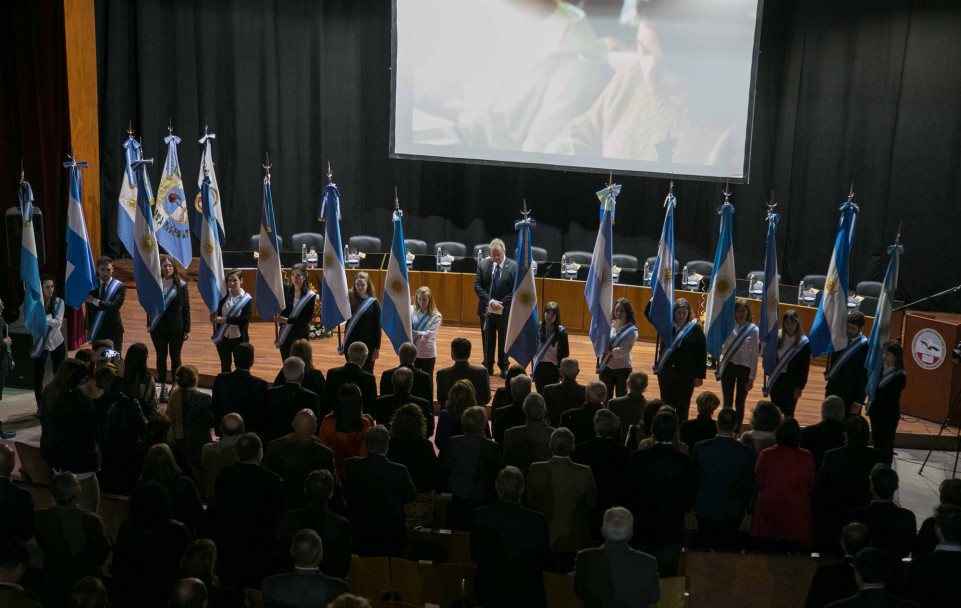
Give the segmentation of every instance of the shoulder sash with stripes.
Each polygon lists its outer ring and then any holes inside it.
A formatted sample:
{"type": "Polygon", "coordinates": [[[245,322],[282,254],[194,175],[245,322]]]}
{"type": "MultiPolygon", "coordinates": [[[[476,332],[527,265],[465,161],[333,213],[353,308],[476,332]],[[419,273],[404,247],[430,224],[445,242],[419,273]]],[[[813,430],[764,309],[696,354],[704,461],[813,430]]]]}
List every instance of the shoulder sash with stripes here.
{"type": "MultiPolygon", "coordinates": [[[[157,325],[177,296],[178,290],[174,284],[172,284],[168,291],[164,293],[164,311],[154,319],[148,323],[148,332],[151,333],[155,329],[157,325]]],[[[182,288],[187,284],[183,281],[180,281],[180,287],[182,288]]]]}
{"type": "MultiPolygon", "coordinates": [[[[609,348],[612,349],[620,346],[629,336],[637,334],[637,327],[633,324],[629,324],[616,331],[612,337],[609,348]]],[[[599,361],[597,367],[597,373],[601,372],[607,367],[613,355],[609,352],[604,354],[599,361]]]]}
{"type": "Polygon", "coordinates": [[[825,380],[831,380],[846,362],[851,357],[862,347],[867,344],[868,341],[862,333],[858,338],[853,341],[842,351],[829,368],[824,373],[825,380]]]}
{"type": "MultiPolygon", "coordinates": [[[[413,314],[414,316],[421,315],[413,324],[412,330],[415,332],[421,332],[426,331],[435,315],[433,315],[426,313],[421,313],[419,309],[416,309],[413,314]]],[[[422,337],[418,335],[414,335],[414,343],[416,344],[422,337]]]]}
{"type": "MultiPolygon", "coordinates": [[[[96,340],[106,314],[106,310],[99,310],[94,317],[89,333],[88,342],[91,343],[96,340]]],[[[104,297],[99,301],[104,302],[111,302],[122,284],[118,279],[112,279],[106,290],[104,297]]]]}
{"type": "Polygon", "coordinates": [[[338,348],[338,354],[344,354],[344,347],[347,343],[350,335],[363,314],[376,300],[376,299],[368,295],[352,315],[345,328],[343,338],[343,343],[338,348]]]}
{"type": "MultiPolygon", "coordinates": [[[[237,317],[241,315],[244,307],[253,299],[249,293],[245,292],[241,298],[236,302],[230,308],[223,312],[223,317],[237,317]]],[[[211,339],[215,344],[219,344],[225,337],[230,325],[224,321],[211,337],[211,339]]]]}
{"type": "Polygon", "coordinates": [[[684,327],[679,329],[675,335],[669,347],[662,352],[659,358],[656,362],[653,368],[654,373],[657,374],[669,358],[674,351],[681,343],[687,335],[694,327],[697,323],[691,319],[684,327]]]}
{"type": "Polygon", "coordinates": [[[284,343],[292,328],[291,319],[299,318],[309,302],[311,305],[311,310],[313,310],[313,304],[317,294],[312,290],[308,289],[297,303],[293,306],[291,311],[288,315],[288,322],[281,327],[277,337],[274,342],[275,346],[279,347],[284,343]]]}
{"type": "Polygon", "coordinates": [[[715,372],[715,378],[720,379],[730,359],[743,345],[753,332],[757,332],[758,328],[755,324],[748,322],[736,335],[735,339],[731,341],[727,348],[722,351],[720,362],[715,372]]]}
{"type": "MultiPolygon", "coordinates": [[[[891,371],[883,373],[880,378],[877,387],[879,389],[884,387],[900,375],[906,376],[906,371],[899,369],[892,369],[891,371]]],[[[869,413],[874,401],[874,399],[872,399],[865,409],[865,413],[869,413]]],[[[876,400],[877,395],[875,392],[875,398],[876,400]]]]}
{"type": "Polygon", "coordinates": [[[779,360],[769,376],[764,388],[764,396],[767,396],[770,391],[779,377],[787,368],[790,362],[794,357],[802,348],[810,342],[807,336],[802,335],[797,345],[786,352],[779,360]]]}
{"type": "Polygon", "coordinates": [[[561,331],[564,330],[563,326],[557,326],[554,330],[538,348],[534,356],[532,366],[532,371],[536,369],[537,366],[549,350],[556,342],[561,331]]]}
{"type": "MultiPolygon", "coordinates": [[[[54,328],[48,325],[48,326],[41,339],[35,341],[30,354],[31,358],[36,359],[40,357],[45,349],[46,344],[54,328]]],[[[63,306],[63,300],[57,297],[56,299],[53,316],[56,317],[61,314],[63,306]]]]}

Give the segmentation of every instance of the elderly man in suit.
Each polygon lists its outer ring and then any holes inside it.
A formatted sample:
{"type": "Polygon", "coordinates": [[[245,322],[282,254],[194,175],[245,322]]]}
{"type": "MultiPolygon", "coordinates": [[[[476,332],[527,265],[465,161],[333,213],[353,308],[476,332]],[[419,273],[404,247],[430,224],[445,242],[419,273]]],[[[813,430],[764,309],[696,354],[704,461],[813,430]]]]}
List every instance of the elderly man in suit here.
{"type": "Polygon", "coordinates": [[[354,383],[360,388],[363,399],[363,413],[373,416],[374,415],[377,392],[376,380],[370,372],[362,369],[368,357],[368,347],[362,342],[353,342],[347,349],[348,362],[344,366],[328,369],[325,389],[326,393],[325,402],[331,409],[336,401],[340,388],[346,383],[354,383]]]}
{"type": "Polygon", "coordinates": [[[112,274],[114,270],[113,259],[108,256],[101,256],[97,261],[97,286],[91,290],[85,300],[86,306],[86,319],[89,324],[89,340],[108,339],[112,341],[115,350],[122,353],[124,328],[120,311],[124,304],[127,286],[122,282],[113,278],[112,274]]]}
{"type": "Polygon", "coordinates": [[[560,382],[546,386],[544,392],[547,409],[548,423],[560,427],[561,417],[568,410],[582,405],[585,401],[585,386],[577,383],[576,378],[579,372],[579,364],[576,358],[568,357],[562,360],[559,366],[560,382]]]}
{"type": "Polygon", "coordinates": [[[603,546],[581,550],[576,557],[574,571],[574,589],[577,596],[583,600],[585,608],[606,608],[612,606],[635,608],[645,608],[658,602],[660,593],[657,563],[654,557],[631,548],[628,543],[633,534],[634,519],[630,511],[622,507],[612,507],[604,513],[601,533],[605,540],[603,546]]]}
{"type": "Polygon", "coordinates": [[[890,579],[891,569],[889,557],[881,550],[874,547],[866,547],[858,552],[854,560],[855,581],[859,590],[854,596],[831,603],[827,608],[920,608],[920,604],[902,599],[887,590],[885,581],[890,579]]]}
{"type": "Polygon", "coordinates": [[[417,357],[417,348],[413,343],[404,342],[398,350],[399,366],[385,371],[381,375],[379,388],[381,397],[394,392],[391,380],[393,373],[397,370],[403,368],[410,369],[413,375],[412,386],[409,392],[416,397],[423,399],[432,405],[433,399],[433,378],[429,373],[414,366],[414,362],[417,357]]]}
{"type": "Polygon", "coordinates": [[[607,387],[603,382],[595,380],[588,383],[585,390],[585,402],[574,408],[567,410],[561,417],[560,426],[571,430],[578,444],[585,443],[594,437],[594,417],[597,411],[602,408],[607,396],[607,387]]]}
{"type": "Polygon", "coordinates": [[[546,407],[544,397],[537,393],[531,393],[524,399],[523,412],[526,419],[526,424],[508,429],[504,434],[503,445],[503,460],[506,466],[513,466],[526,476],[532,463],[549,460],[552,454],[549,443],[551,434],[556,430],[549,425],[545,418],[546,407]]]}
{"type": "Polygon", "coordinates": [[[576,447],[571,455],[571,460],[590,467],[597,490],[597,502],[589,514],[590,529],[592,534],[598,534],[601,529],[604,513],[610,508],[620,504],[623,477],[631,450],[619,442],[620,419],[610,410],[602,408],[595,412],[593,420],[594,437],[582,443],[577,443],[575,438],[576,447]]]}
{"type": "Polygon", "coordinates": [[[236,455],[235,444],[246,431],[244,420],[238,413],[230,413],[222,418],[220,425],[220,440],[206,444],[202,447],[201,461],[206,483],[205,497],[213,497],[216,479],[222,469],[236,462],[236,455]]]}
{"type": "Polygon", "coordinates": [[[442,410],[446,406],[447,398],[451,388],[458,380],[468,380],[474,388],[475,392],[476,405],[483,406],[491,401],[490,376],[486,370],[482,367],[471,365],[469,361],[472,348],[470,341],[465,338],[459,337],[451,341],[451,356],[454,362],[452,366],[439,370],[436,375],[437,389],[437,400],[442,410]]]}
{"type": "MultiPolygon", "coordinates": [[[[324,445],[317,436],[317,419],[313,410],[305,408],[294,415],[293,419],[288,428],[292,428],[293,432],[269,442],[263,461],[264,467],[275,473],[281,478],[284,490],[285,508],[292,509],[301,507],[305,505],[304,483],[310,473],[319,470],[327,470],[335,475],[334,454],[331,449],[324,445]]],[[[338,503],[343,499],[338,496],[338,503]]]]}
{"type": "Polygon", "coordinates": [[[499,368],[501,377],[505,377],[509,363],[504,349],[506,336],[507,322],[510,308],[517,265],[515,261],[506,257],[506,246],[501,239],[493,239],[490,244],[490,257],[483,260],[478,264],[475,277],[474,290],[478,297],[477,313],[480,318],[481,330],[485,340],[484,365],[490,375],[494,374],[495,353],[494,348],[496,343],[497,350],[496,361],[499,368]]]}
{"type": "Polygon", "coordinates": [[[391,377],[392,391],[377,397],[375,404],[375,420],[389,430],[391,418],[396,410],[409,403],[416,405],[420,408],[424,416],[426,424],[426,435],[428,439],[433,435],[435,426],[435,419],[432,405],[426,400],[412,394],[412,390],[414,378],[414,371],[424,372],[405,367],[397,367],[391,377]]]}
{"type": "Polygon", "coordinates": [[[846,407],[842,399],[834,394],[824,399],[821,406],[821,422],[805,427],[801,430],[801,447],[811,452],[815,462],[816,471],[820,471],[824,456],[827,451],[844,446],[845,441],[844,428],[846,407]]]}
{"type": "Polygon", "coordinates": [[[504,436],[508,429],[525,424],[526,419],[523,410],[523,403],[527,396],[531,393],[532,381],[531,377],[525,374],[520,374],[510,380],[512,403],[498,408],[492,412],[493,432],[493,438],[499,445],[503,446],[504,436]]]}
{"type": "Polygon", "coordinates": [[[34,500],[31,492],[14,484],[11,477],[15,462],[15,456],[11,447],[5,444],[0,444],[0,511],[3,515],[0,519],[0,541],[16,536],[25,542],[34,537],[34,500]]]}
{"type": "Polygon", "coordinates": [[[222,419],[226,415],[233,412],[239,414],[246,422],[249,431],[254,432],[259,430],[257,426],[268,388],[268,382],[252,375],[250,370],[254,362],[255,349],[250,343],[241,343],[234,348],[233,355],[236,370],[228,373],[220,373],[215,379],[212,391],[211,409],[215,420],[222,419]]]}
{"type": "Polygon", "coordinates": [[[341,594],[351,592],[350,586],[343,580],[325,575],[319,567],[323,557],[323,543],[320,537],[314,530],[304,529],[296,533],[290,545],[290,552],[294,562],[294,571],[267,577],[263,582],[263,598],[265,606],[280,606],[294,608],[305,608],[325,605],[341,594]]]}
{"type": "Polygon", "coordinates": [[[632,372],[628,377],[627,382],[628,394],[608,401],[607,408],[620,418],[620,428],[619,435],[620,443],[624,444],[629,426],[640,424],[647,401],[643,395],[649,383],[649,377],[645,372],[638,370],[632,372]]]}
{"type": "Polygon", "coordinates": [[[861,549],[871,546],[871,536],[867,526],[858,522],[853,522],[844,526],[841,538],[841,544],[845,554],[843,559],[837,562],[821,565],[817,569],[811,582],[805,604],[805,608],[823,608],[835,601],[855,595],[858,591],[853,568],[855,556],[861,549]]]}
{"type": "Polygon", "coordinates": [[[320,412],[320,400],[317,394],[300,386],[304,376],[305,362],[299,357],[293,356],[287,358],[283,363],[284,384],[269,389],[266,394],[266,403],[261,412],[261,422],[257,425],[262,441],[266,445],[278,438],[285,436],[289,431],[295,415],[303,409],[308,409],[317,417],[320,412]]]}

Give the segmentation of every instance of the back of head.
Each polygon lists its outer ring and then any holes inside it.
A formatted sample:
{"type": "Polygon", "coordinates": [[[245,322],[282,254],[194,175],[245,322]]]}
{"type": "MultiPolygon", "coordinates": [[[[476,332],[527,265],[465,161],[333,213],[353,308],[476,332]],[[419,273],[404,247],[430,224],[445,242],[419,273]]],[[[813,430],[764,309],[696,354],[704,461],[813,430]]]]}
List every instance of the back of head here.
{"type": "Polygon", "coordinates": [[[662,443],[665,442],[672,442],[678,430],[679,425],[677,415],[667,412],[660,412],[656,414],[652,423],[651,432],[656,442],[662,443]]]}
{"type": "Polygon", "coordinates": [[[348,348],[348,360],[360,366],[364,364],[368,355],[368,347],[362,342],[352,342],[348,348]]]}
{"type": "Polygon", "coordinates": [[[544,398],[541,394],[532,392],[525,397],[522,408],[525,416],[528,421],[536,421],[543,420],[546,412],[546,403],[544,398]]]}
{"type": "Polygon", "coordinates": [[[961,544],[961,507],[950,504],[940,504],[937,508],[935,513],[936,529],[939,533],[943,543],[955,545],[961,544]]]}
{"type": "Polygon", "coordinates": [[[587,403],[596,405],[603,404],[607,396],[607,387],[603,382],[596,380],[591,380],[586,386],[585,391],[585,395],[587,403]]]}
{"type": "Polygon", "coordinates": [[[108,596],[106,588],[101,580],[94,576],[87,576],[80,579],[73,587],[71,594],[71,598],[73,601],[73,608],[106,608],[108,605],[108,596]]]}
{"type": "Polygon", "coordinates": [[[371,608],[370,602],[365,598],[347,593],[343,593],[327,605],[327,608],[371,608]]]}
{"type": "Polygon", "coordinates": [[[143,382],[147,374],[147,361],[149,352],[147,346],[142,343],[133,343],[128,349],[124,358],[124,384],[138,384],[143,382]]]}
{"type": "Polygon", "coordinates": [[[448,392],[448,398],[446,406],[449,414],[452,418],[459,420],[466,409],[476,405],[476,395],[474,386],[467,380],[457,380],[448,392]]]}
{"type": "Polygon", "coordinates": [[[842,548],[847,555],[855,555],[862,549],[872,545],[872,540],[869,528],[864,524],[860,522],[851,522],[843,527],[841,542],[842,548]]]}
{"type": "Polygon", "coordinates": [[[249,370],[252,366],[254,362],[254,347],[249,343],[244,342],[237,345],[233,351],[233,355],[236,369],[240,369],[249,370]]]}
{"type": "Polygon", "coordinates": [[[183,365],[176,370],[175,377],[178,385],[182,388],[193,388],[197,386],[199,381],[199,373],[196,367],[192,365],[183,365]]]}
{"type": "Polygon", "coordinates": [[[613,438],[619,434],[620,426],[620,418],[610,410],[605,408],[601,408],[596,411],[593,418],[593,424],[595,436],[605,438],[613,438]]]}
{"type": "Polygon", "coordinates": [[[152,481],[165,482],[178,477],[183,473],[177,463],[169,446],[163,443],[159,443],[152,446],[148,449],[146,454],[141,472],[141,479],[144,481],[152,481]]]}
{"type": "Polygon", "coordinates": [[[333,475],[327,469],[318,469],[310,473],[306,478],[304,488],[305,495],[309,503],[315,505],[327,505],[335,486],[335,481],[333,475]]]}
{"type": "Polygon", "coordinates": [[[865,315],[859,311],[855,311],[848,314],[847,322],[855,325],[860,328],[863,328],[865,324],[865,315]]]}
{"type": "Polygon", "coordinates": [[[52,479],[49,489],[51,496],[57,505],[63,506],[73,504],[79,497],[81,490],[79,482],[74,474],[70,471],[66,471],[61,473],[56,474],[52,479]]]}
{"type": "Polygon", "coordinates": [[[854,562],[854,567],[863,584],[885,584],[889,577],[891,568],[891,564],[889,558],[882,550],[872,547],[865,547],[856,554],[854,562]]]}
{"type": "Polygon", "coordinates": [[[508,504],[519,505],[524,494],[525,484],[524,476],[519,469],[513,466],[505,466],[499,473],[495,482],[495,490],[500,501],[508,504]]]}
{"type": "Polygon", "coordinates": [[[554,431],[550,438],[550,445],[552,452],[555,456],[568,457],[574,449],[574,435],[568,428],[562,427],[554,431]]]}
{"type": "Polygon", "coordinates": [[[843,422],[845,417],[846,409],[845,404],[842,398],[836,395],[830,395],[822,402],[821,409],[821,420],[833,420],[843,422]]]}
{"type": "Polygon", "coordinates": [[[947,503],[961,507],[961,479],[954,478],[952,479],[948,479],[942,482],[939,488],[939,499],[941,503],[947,503]]]}
{"type": "Polygon", "coordinates": [[[512,397],[515,402],[523,400],[527,395],[531,393],[531,377],[525,374],[520,374],[510,380],[511,394],[512,397]]]}
{"type": "Polygon", "coordinates": [[[751,420],[752,428],[757,431],[774,432],[781,420],[781,414],[779,409],[771,401],[761,400],[755,407],[752,413],[751,420]]]}
{"type": "Polygon", "coordinates": [[[229,413],[223,417],[220,427],[223,435],[231,437],[239,436],[245,432],[245,424],[243,419],[238,413],[229,413]]]}
{"type": "Polygon", "coordinates": [[[634,518],[631,512],[627,509],[623,507],[613,507],[606,510],[604,514],[601,532],[606,540],[618,542],[629,540],[633,534],[634,518]]]}
{"type": "Polygon", "coordinates": [[[733,433],[737,426],[738,417],[737,412],[732,408],[729,407],[721,409],[717,416],[716,423],[718,433],[729,434],[733,433]]]}
{"type": "Polygon", "coordinates": [[[845,421],[844,426],[844,431],[847,445],[862,447],[867,445],[870,433],[868,422],[864,417],[858,415],[852,417],[845,421]]]}
{"type": "Polygon", "coordinates": [[[711,415],[720,405],[720,400],[715,393],[708,391],[703,391],[696,399],[696,405],[697,413],[703,415],[711,415]]]}
{"type": "Polygon", "coordinates": [[[472,345],[470,341],[465,338],[459,337],[452,340],[451,345],[451,356],[455,361],[462,360],[467,360],[470,358],[472,345]]]}
{"type": "Polygon", "coordinates": [[[413,364],[417,356],[417,348],[412,342],[404,342],[398,350],[398,355],[399,359],[402,364],[413,364]]]}
{"type": "Polygon", "coordinates": [[[649,436],[650,434],[650,430],[655,416],[660,409],[660,408],[666,404],[661,399],[654,399],[647,401],[642,414],[642,419],[641,426],[649,436]]]}
{"type": "Polygon", "coordinates": [[[166,487],[154,481],[137,484],[131,494],[128,509],[130,522],[140,528],[147,529],[157,529],[171,519],[173,515],[170,495],[166,487]]]}
{"type": "Polygon", "coordinates": [[[168,608],[205,608],[207,605],[207,590],[205,584],[200,580],[196,578],[185,578],[177,581],[172,590],[167,605],[168,608]]]}
{"type": "Polygon", "coordinates": [[[317,430],[317,421],[315,412],[307,407],[297,412],[293,418],[292,427],[295,432],[301,434],[314,435],[317,430]]]}
{"type": "Polygon", "coordinates": [[[322,541],[319,535],[313,529],[302,529],[295,534],[292,541],[290,550],[295,566],[299,568],[316,568],[321,561],[323,552],[322,547],[322,541]]]}
{"type": "Polygon", "coordinates": [[[562,379],[566,381],[574,382],[579,372],[579,364],[576,358],[570,357],[566,357],[560,362],[559,369],[559,373],[562,379]]]}
{"type": "Polygon", "coordinates": [[[365,446],[369,454],[381,454],[386,453],[389,444],[390,434],[386,427],[382,425],[375,425],[368,430],[365,436],[365,446]]]}
{"type": "Polygon", "coordinates": [[[645,391],[649,383],[649,377],[645,372],[639,370],[631,372],[627,381],[628,393],[639,395],[645,391]]]}
{"type": "Polygon", "coordinates": [[[800,445],[800,440],[801,436],[799,423],[793,418],[788,418],[779,424],[775,431],[775,438],[777,445],[798,448],[800,445]]]}
{"type": "Polygon", "coordinates": [[[461,424],[464,435],[483,436],[487,423],[487,415],[484,408],[476,405],[467,408],[463,413],[461,417],[461,424]]]}
{"type": "Polygon", "coordinates": [[[294,356],[290,356],[283,362],[283,373],[285,380],[289,383],[300,382],[305,372],[305,361],[299,357],[294,356]]]}
{"type": "Polygon", "coordinates": [[[411,369],[406,367],[398,367],[391,376],[391,382],[395,394],[400,393],[409,394],[413,384],[413,373],[411,369]]]}
{"type": "Polygon", "coordinates": [[[312,352],[312,348],[308,340],[304,339],[297,339],[291,346],[290,355],[299,357],[304,361],[306,370],[313,369],[312,352]]]}
{"type": "Polygon", "coordinates": [[[178,575],[182,578],[196,578],[200,580],[206,585],[212,585],[217,583],[217,577],[214,571],[217,560],[217,548],[213,540],[206,537],[192,541],[185,549],[179,565],[178,575]]]}
{"type": "MultiPolygon", "coordinates": [[[[23,566],[24,572],[29,565],[30,561],[30,555],[26,544],[18,537],[13,536],[0,541],[0,571],[7,573],[13,573],[18,567],[23,566]]],[[[19,582],[4,579],[8,582],[19,582]]]]}
{"type": "Polygon", "coordinates": [[[243,434],[238,440],[235,446],[238,461],[243,462],[258,462],[262,456],[262,442],[257,434],[248,432],[243,434]]]}
{"type": "Polygon", "coordinates": [[[333,406],[333,414],[336,419],[336,431],[343,433],[360,432],[363,428],[362,414],[363,410],[363,397],[360,389],[355,383],[344,383],[338,391],[337,398],[333,406]]]}
{"type": "Polygon", "coordinates": [[[513,364],[509,366],[505,375],[505,387],[511,394],[513,396],[511,389],[513,379],[519,376],[526,374],[526,369],[518,364],[513,364]]]}
{"type": "Polygon", "coordinates": [[[172,424],[170,418],[163,414],[156,414],[150,418],[147,422],[144,433],[144,443],[148,446],[165,442],[172,424]]]}
{"type": "Polygon", "coordinates": [[[408,440],[426,439],[427,431],[427,427],[426,418],[422,410],[418,405],[411,403],[407,403],[399,408],[391,415],[390,426],[390,437],[408,440]]]}
{"type": "Polygon", "coordinates": [[[898,489],[899,481],[898,475],[889,465],[882,463],[877,463],[872,469],[870,475],[871,488],[880,500],[890,500],[898,489]]]}

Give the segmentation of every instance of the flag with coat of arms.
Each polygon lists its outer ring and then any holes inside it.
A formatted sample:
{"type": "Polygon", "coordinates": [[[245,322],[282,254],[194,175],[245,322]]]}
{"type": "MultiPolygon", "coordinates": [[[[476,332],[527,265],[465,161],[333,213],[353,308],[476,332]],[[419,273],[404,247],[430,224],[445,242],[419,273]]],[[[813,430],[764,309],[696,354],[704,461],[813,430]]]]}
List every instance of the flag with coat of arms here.
{"type": "Polygon", "coordinates": [[[167,146],[167,155],[154,206],[154,222],[157,232],[157,242],[184,268],[189,266],[192,260],[192,251],[190,235],[188,210],[182,181],[177,146],[182,140],[174,134],[170,126],[168,136],[163,139],[167,146]]]}

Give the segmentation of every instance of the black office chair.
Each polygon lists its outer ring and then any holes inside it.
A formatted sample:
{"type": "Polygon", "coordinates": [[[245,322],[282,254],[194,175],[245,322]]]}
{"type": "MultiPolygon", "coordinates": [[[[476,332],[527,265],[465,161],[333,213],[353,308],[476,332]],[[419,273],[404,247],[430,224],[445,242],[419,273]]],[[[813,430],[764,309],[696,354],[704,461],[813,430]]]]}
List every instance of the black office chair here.
{"type": "MultiPolygon", "coordinates": [[[[260,238],[260,234],[250,236],[250,245],[252,251],[259,252],[260,238]]],[[[278,251],[284,251],[283,242],[283,238],[279,235],[277,236],[278,246],[278,251]]]]}
{"type": "MultiPolygon", "coordinates": [[[[860,296],[868,296],[876,298],[879,298],[883,290],[883,283],[875,281],[861,281],[856,285],[855,293],[860,296]]],[[[863,303],[862,305],[862,313],[863,311],[863,303]]]]}
{"type": "Polygon", "coordinates": [[[490,248],[489,244],[478,244],[473,247],[472,252],[472,257],[476,257],[479,249],[481,253],[481,258],[486,258],[490,256],[490,248]]]}
{"type": "Polygon", "coordinates": [[[349,246],[352,251],[367,253],[383,253],[382,244],[381,239],[377,237],[368,235],[357,235],[349,238],[348,243],[349,246]]]}
{"type": "Polygon", "coordinates": [[[583,265],[591,265],[593,255],[591,252],[575,250],[571,251],[566,251],[563,255],[567,257],[567,261],[583,265]]]}
{"type": "Polygon", "coordinates": [[[864,314],[866,316],[870,316],[872,317],[876,315],[877,309],[879,302],[879,298],[871,296],[864,296],[857,310],[864,314]]]}
{"type": "Polygon", "coordinates": [[[457,257],[466,257],[467,253],[466,245],[462,243],[453,241],[443,241],[439,242],[436,242],[432,248],[432,252],[436,253],[437,248],[439,247],[443,253],[457,257]]]}
{"type": "Polygon", "coordinates": [[[310,232],[294,233],[292,239],[292,244],[295,251],[300,251],[305,244],[308,250],[312,248],[319,252],[323,251],[324,247],[324,237],[322,234],[310,232]]]}
{"type": "Polygon", "coordinates": [[[613,264],[618,267],[624,269],[635,269],[639,268],[639,261],[637,257],[629,254],[614,254],[612,258],[613,264]]]}
{"type": "MultiPolygon", "coordinates": [[[[750,284],[755,281],[759,281],[763,282],[765,272],[762,270],[755,270],[748,272],[747,277],[746,277],[750,284]]],[[[776,280],[779,285],[781,281],[781,276],[779,273],[776,280]]]]}
{"type": "Polygon", "coordinates": [[[533,246],[531,247],[532,257],[533,261],[538,262],[542,262],[547,261],[547,250],[544,248],[533,246]]]}
{"type": "Polygon", "coordinates": [[[823,291],[826,281],[827,277],[824,275],[805,275],[802,280],[806,288],[814,288],[820,291],[823,291]]]}
{"type": "MultiPolygon", "coordinates": [[[[686,263],[689,274],[699,274],[702,278],[694,291],[707,291],[710,286],[710,281],[714,266],[713,262],[702,260],[693,260],[686,263]]],[[[693,286],[683,286],[682,289],[689,289],[693,286]]]]}
{"type": "Polygon", "coordinates": [[[417,239],[405,239],[405,245],[407,252],[416,255],[428,254],[428,247],[425,241],[417,239]]]}

